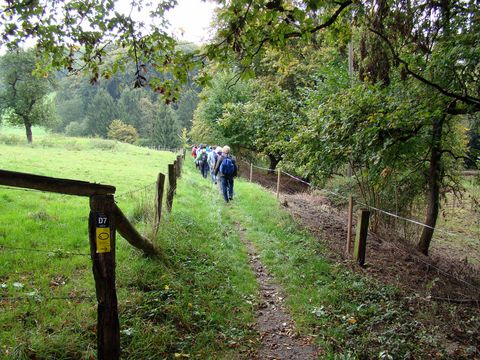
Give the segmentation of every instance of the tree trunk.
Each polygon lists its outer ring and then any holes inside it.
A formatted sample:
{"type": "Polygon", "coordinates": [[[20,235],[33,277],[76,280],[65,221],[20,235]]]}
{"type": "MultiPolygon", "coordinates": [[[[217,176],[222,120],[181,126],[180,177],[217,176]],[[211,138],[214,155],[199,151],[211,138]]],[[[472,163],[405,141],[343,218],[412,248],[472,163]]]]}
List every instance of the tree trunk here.
{"type": "Polygon", "coordinates": [[[272,173],[276,168],[277,164],[279,163],[280,159],[279,159],[273,155],[269,154],[268,155],[270,162],[269,169],[272,173]]]}
{"type": "Polygon", "coordinates": [[[445,114],[444,117],[438,121],[434,121],[432,128],[432,145],[430,163],[428,175],[428,184],[427,203],[428,201],[425,223],[428,227],[424,227],[419,241],[417,247],[423,254],[428,256],[429,247],[432,239],[439,211],[439,206],[440,184],[442,175],[441,162],[442,150],[441,141],[443,124],[446,116],[445,114]]]}
{"type": "Polygon", "coordinates": [[[31,144],[33,140],[32,135],[32,124],[26,121],[24,121],[24,123],[26,131],[27,140],[29,144],[31,144]]]}

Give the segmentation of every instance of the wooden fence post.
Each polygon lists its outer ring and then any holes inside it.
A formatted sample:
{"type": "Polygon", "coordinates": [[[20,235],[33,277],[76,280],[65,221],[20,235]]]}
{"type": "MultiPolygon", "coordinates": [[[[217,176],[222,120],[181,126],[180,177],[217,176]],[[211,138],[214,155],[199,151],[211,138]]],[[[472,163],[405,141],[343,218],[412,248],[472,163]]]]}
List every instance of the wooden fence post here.
{"type": "Polygon", "coordinates": [[[365,263],[366,243],[368,232],[369,221],[370,213],[367,209],[360,209],[358,212],[358,216],[357,220],[356,231],[355,245],[354,252],[354,260],[357,261],[360,266],[363,266],[365,263]]]}
{"type": "Polygon", "coordinates": [[[97,311],[97,360],[115,360],[120,358],[120,331],[115,283],[115,204],[113,195],[92,195],[90,199],[89,232],[90,247],[98,306],[97,311]]]}
{"type": "Polygon", "coordinates": [[[251,163],[250,166],[250,172],[249,181],[252,182],[253,172],[253,163],[251,163]]]}
{"type": "Polygon", "coordinates": [[[281,172],[280,168],[277,168],[278,175],[277,180],[277,189],[276,196],[278,200],[279,198],[280,190],[280,186],[281,172]]]}
{"type": "Polygon", "coordinates": [[[155,215],[154,230],[156,234],[158,230],[158,229],[161,219],[162,206],[164,189],[165,180],[165,176],[163,173],[159,173],[158,176],[157,180],[155,204],[155,215]]]}
{"type": "Polygon", "coordinates": [[[347,231],[346,249],[346,253],[350,255],[351,249],[352,237],[352,233],[353,213],[353,198],[351,195],[349,198],[348,214],[347,231]]]}
{"type": "Polygon", "coordinates": [[[173,186],[173,192],[174,196],[176,194],[177,180],[177,170],[178,164],[176,160],[174,162],[174,169],[173,186]]]}
{"type": "Polygon", "coordinates": [[[179,178],[181,177],[182,158],[181,155],[178,155],[177,158],[176,177],[179,178]]]}
{"type": "Polygon", "coordinates": [[[169,185],[167,193],[167,199],[166,203],[168,212],[171,212],[173,203],[173,197],[175,189],[174,187],[175,177],[175,171],[174,164],[169,164],[168,167],[168,175],[169,185]]]}

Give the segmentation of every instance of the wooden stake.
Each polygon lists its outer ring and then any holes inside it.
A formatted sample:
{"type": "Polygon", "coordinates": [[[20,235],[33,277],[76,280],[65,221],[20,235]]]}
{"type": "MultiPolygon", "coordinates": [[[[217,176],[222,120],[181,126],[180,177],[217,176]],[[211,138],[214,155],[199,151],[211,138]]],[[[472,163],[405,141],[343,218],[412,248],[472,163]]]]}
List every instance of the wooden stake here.
{"type": "Polygon", "coordinates": [[[96,295],[98,304],[97,313],[97,360],[115,360],[120,358],[120,329],[118,316],[117,299],[115,285],[115,227],[116,223],[114,214],[115,204],[113,195],[95,195],[90,198],[89,235],[91,256],[93,263],[93,273],[95,281],[96,295]]]}
{"type": "Polygon", "coordinates": [[[353,198],[351,195],[349,198],[348,216],[347,231],[346,251],[347,254],[350,254],[351,250],[352,234],[353,212],[353,198]]]}
{"type": "Polygon", "coordinates": [[[155,215],[154,228],[155,234],[157,233],[158,229],[161,219],[162,206],[165,180],[165,175],[159,172],[157,180],[155,204],[155,215]]]}
{"type": "Polygon", "coordinates": [[[253,169],[253,165],[251,162],[250,167],[250,174],[249,181],[252,182],[253,169]]]}
{"type": "Polygon", "coordinates": [[[360,266],[362,266],[365,264],[366,244],[367,239],[369,222],[370,212],[366,209],[360,209],[358,212],[358,216],[357,220],[356,231],[355,245],[354,252],[354,260],[357,261],[360,266]]]}
{"type": "Polygon", "coordinates": [[[133,246],[143,251],[146,255],[153,256],[159,255],[159,252],[151,240],[141,235],[129,221],[120,209],[116,205],[115,207],[116,224],[119,233],[133,246]]]}
{"type": "Polygon", "coordinates": [[[279,199],[280,189],[280,183],[281,175],[281,171],[278,167],[277,172],[278,172],[277,183],[277,192],[276,196],[278,200],[279,199]]]}
{"type": "MultiPolygon", "coordinates": [[[[174,196],[176,194],[177,182],[177,167],[178,165],[176,159],[174,162],[174,166],[173,171],[174,169],[173,184],[173,192],[174,196]]],[[[172,200],[173,202],[173,199],[172,200]]]]}
{"type": "Polygon", "coordinates": [[[175,176],[174,165],[169,163],[168,168],[168,173],[169,187],[168,187],[166,203],[168,212],[171,212],[173,203],[174,186],[175,176]]]}
{"type": "Polygon", "coordinates": [[[182,159],[181,155],[178,155],[177,158],[176,164],[177,162],[176,171],[176,177],[179,178],[180,178],[181,174],[182,159]]]}

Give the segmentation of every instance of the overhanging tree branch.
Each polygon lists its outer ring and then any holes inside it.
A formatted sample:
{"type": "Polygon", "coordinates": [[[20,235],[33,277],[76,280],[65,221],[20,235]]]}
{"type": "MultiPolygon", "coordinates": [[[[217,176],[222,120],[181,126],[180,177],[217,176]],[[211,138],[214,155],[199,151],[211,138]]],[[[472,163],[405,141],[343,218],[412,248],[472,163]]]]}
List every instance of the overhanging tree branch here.
{"type": "MultiPolygon", "coordinates": [[[[480,98],[476,98],[468,95],[463,95],[452,92],[433,82],[429,80],[417,73],[413,71],[409,68],[409,64],[399,56],[390,40],[386,36],[380,32],[372,28],[368,30],[374,33],[378,36],[386,43],[390,50],[395,60],[404,65],[405,71],[412,76],[421,82],[429,86],[434,88],[444,95],[451,98],[458,100],[468,105],[472,105],[475,112],[480,111],[480,98]]],[[[452,111],[456,111],[453,108],[452,111]]]]}
{"type": "MultiPolygon", "coordinates": [[[[339,7],[337,9],[328,20],[323,23],[316,26],[308,31],[311,35],[319,31],[332,25],[340,15],[344,9],[353,4],[353,0],[347,0],[347,1],[339,3],[339,7]]],[[[300,37],[302,36],[302,32],[291,32],[285,34],[285,38],[289,38],[300,37]]]]}

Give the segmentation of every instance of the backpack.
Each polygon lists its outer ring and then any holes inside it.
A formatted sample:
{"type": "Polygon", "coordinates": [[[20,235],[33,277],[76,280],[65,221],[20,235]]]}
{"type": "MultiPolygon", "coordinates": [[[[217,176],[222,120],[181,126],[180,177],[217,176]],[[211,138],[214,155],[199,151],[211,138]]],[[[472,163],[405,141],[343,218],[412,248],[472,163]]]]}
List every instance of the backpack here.
{"type": "Polygon", "coordinates": [[[209,156],[205,153],[202,153],[199,160],[200,162],[205,163],[207,162],[207,157],[209,156]]]}
{"type": "Polygon", "coordinates": [[[222,174],[227,175],[233,175],[235,171],[235,165],[231,157],[225,157],[222,162],[219,169],[222,174]]]}

